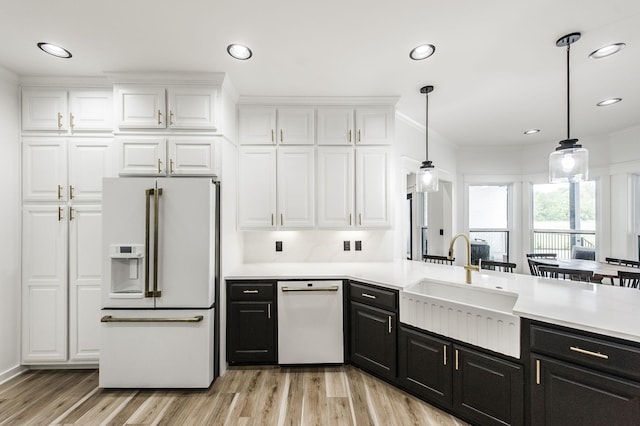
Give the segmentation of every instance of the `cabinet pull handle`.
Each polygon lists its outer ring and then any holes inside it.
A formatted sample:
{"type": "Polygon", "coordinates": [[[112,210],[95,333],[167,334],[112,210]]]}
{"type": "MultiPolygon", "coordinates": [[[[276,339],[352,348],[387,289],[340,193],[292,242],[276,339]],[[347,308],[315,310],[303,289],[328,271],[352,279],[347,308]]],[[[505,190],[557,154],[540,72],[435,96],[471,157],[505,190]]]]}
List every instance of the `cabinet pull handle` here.
{"type": "Polygon", "coordinates": [[[57,123],[59,130],[62,126],[62,114],[58,112],[57,115],[57,123]]]}
{"type": "Polygon", "coordinates": [[[388,331],[390,335],[392,332],[392,320],[391,316],[388,316],[388,331]]]}
{"type": "Polygon", "coordinates": [[[283,226],[283,215],[281,212],[280,217],[281,221],[279,222],[281,222],[281,226],[283,226]]]}
{"type": "Polygon", "coordinates": [[[157,123],[158,125],[162,124],[162,122],[161,118],[162,114],[160,110],[158,110],[157,115],[157,119],[158,119],[157,123]]]}
{"type": "Polygon", "coordinates": [[[169,125],[173,125],[174,123],[173,119],[174,115],[172,111],[170,109],[169,120],[169,125]]]}
{"type": "Polygon", "coordinates": [[[348,142],[351,143],[352,141],[352,130],[350,129],[348,133],[348,142]]]}
{"type": "Polygon", "coordinates": [[[75,128],[74,127],[74,115],[71,113],[70,112],[69,119],[69,124],[71,129],[75,128]]]}
{"type": "Polygon", "coordinates": [[[69,185],[69,199],[72,200],[74,199],[74,187],[71,185],[69,185]]]}
{"type": "Polygon", "coordinates": [[[57,187],[57,198],[59,201],[62,197],[62,187],[63,186],[59,185],[57,187]]]}
{"type": "Polygon", "coordinates": [[[601,352],[595,352],[587,350],[577,347],[571,346],[570,349],[572,351],[591,356],[603,359],[608,359],[609,357],[608,355],[600,353],[601,352]]]}
{"type": "Polygon", "coordinates": [[[447,364],[447,346],[445,345],[443,345],[443,365],[446,366],[447,364]]]}
{"type": "Polygon", "coordinates": [[[59,206],[58,209],[58,221],[62,221],[63,220],[62,213],[62,207],[59,206]]]}
{"type": "Polygon", "coordinates": [[[268,306],[268,319],[271,319],[271,303],[269,303],[268,306]]]}
{"type": "Polygon", "coordinates": [[[378,298],[374,295],[371,295],[366,293],[362,293],[361,296],[367,298],[371,299],[375,299],[378,298]]]}
{"type": "Polygon", "coordinates": [[[275,141],[274,131],[275,130],[271,129],[271,140],[273,144],[275,141]]]}
{"type": "Polygon", "coordinates": [[[358,134],[357,141],[360,142],[361,142],[361,131],[362,130],[358,129],[358,134]]]}
{"type": "Polygon", "coordinates": [[[157,162],[158,173],[161,173],[161,167],[162,163],[161,159],[158,159],[157,162]]]}
{"type": "Polygon", "coordinates": [[[283,142],[283,131],[284,130],[280,129],[280,142],[283,142]]]}
{"type": "Polygon", "coordinates": [[[362,215],[363,214],[359,213],[359,226],[362,226],[362,215]]]}
{"type": "Polygon", "coordinates": [[[540,380],[540,360],[536,360],[536,384],[539,385],[540,385],[541,381],[540,380]]]}
{"type": "Polygon", "coordinates": [[[174,163],[173,159],[170,159],[170,174],[173,174],[174,172],[174,163]]]}
{"type": "Polygon", "coordinates": [[[353,214],[349,213],[349,226],[353,225],[352,224],[352,215],[353,214]]]}
{"type": "Polygon", "coordinates": [[[259,290],[243,290],[243,294],[258,294],[259,292],[259,290]]]}
{"type": "Polygon", "coordinates": [[[272,212],[271,217],[271,226],[274,226],[274,215],[272,212]]]}
{"type": "Polygon", "coordinates": [[[174,318],[170,317],[166,318],[129,318],[113,317],[110,315],[106,315],[101,318],[101,322],[106,323],[113,323],[117,322],[120,323],[139,322],[152,323],[159,322],[182,323],[191,323],[202,322],[204,318],[202,315],[197,315],[193,317],[179,318],[174,318]]]}
{"type": "Polygon", "coordinates": [[[459,353],[457,349],[455,351],[455,370],[458,371],[459,369],[459,353]]]}
{"type": "Polygon", "coordinates": [[[72,221],[74,218],[73,214],[74,208],[70,206],[69,207],[69,221],[72,221]]]}

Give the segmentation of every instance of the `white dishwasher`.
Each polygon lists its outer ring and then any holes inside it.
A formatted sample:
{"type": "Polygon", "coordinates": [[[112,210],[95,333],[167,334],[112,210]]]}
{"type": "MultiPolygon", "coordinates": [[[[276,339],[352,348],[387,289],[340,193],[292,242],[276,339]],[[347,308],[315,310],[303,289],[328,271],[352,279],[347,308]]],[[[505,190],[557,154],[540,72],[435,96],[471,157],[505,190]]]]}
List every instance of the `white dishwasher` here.
{"type": "Polygon", "coordinates": [[[332,281],[277,281],[278,322],[278,364],[331,364],[344,362],[343,313],[343,282],[338,280],[332,281]]]}

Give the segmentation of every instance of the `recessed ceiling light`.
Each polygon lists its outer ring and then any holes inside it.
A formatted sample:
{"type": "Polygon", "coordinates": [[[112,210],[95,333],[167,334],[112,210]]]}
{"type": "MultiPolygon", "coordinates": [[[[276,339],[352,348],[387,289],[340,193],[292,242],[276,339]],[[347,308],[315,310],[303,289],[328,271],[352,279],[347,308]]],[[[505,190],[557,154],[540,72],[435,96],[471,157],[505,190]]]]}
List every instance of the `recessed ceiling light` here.
{"type": "Polygon", "coordinates": [[[57,57],[64,58],[71,58],[72,54],[67,50],[59,46],[50,43],[44,42],[40,42],[36,44],[40,49],[47,53],[57,57]]]}
{"type": "Polygon", "coordinates": [[[597,103],[597,106],[606,106],[614,104],[619,102],[623,99],[621,98],[611,98],[609,99],[603,100],[597,103]]]}
{"type": "Polygon", "coordinates": [[[435,46],[428,44],[425,44],[418,46],[411,50],[410,54],[410,58],[414,60],[420,60],[425,59],[431,56],[435,51],[435,46]]]}
{"type": "Polygon", "coordinates": [[[540,129],[529,129],[525,131],[524,132],[525,135],[534,134],[540,132],[540,129]]]}
{"type": "Polygon", "coordinates": [[[618,52],[623,49],[627,45],[624,43],[617,43],[605,46],[594,51],[589,55],[590,58],[597,59],[603,58],[614,54],[618,52]]]}
{"type": "Polygon", "coordinates": [[[252,51],[246,46],[239,44],[230,44],[227,48],[227,52],[233,57],[240,60],[245,60],[249,59],[252,55],[252,51]]]}

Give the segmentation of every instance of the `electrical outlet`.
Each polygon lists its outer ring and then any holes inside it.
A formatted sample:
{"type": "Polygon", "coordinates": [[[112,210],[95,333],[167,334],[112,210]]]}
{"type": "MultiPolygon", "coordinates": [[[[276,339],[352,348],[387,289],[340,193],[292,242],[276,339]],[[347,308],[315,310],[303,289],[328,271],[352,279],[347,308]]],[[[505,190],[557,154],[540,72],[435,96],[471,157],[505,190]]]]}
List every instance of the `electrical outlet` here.
{"type": "Polygon", "coordinates": [[[362,242],[360,241],[355,241],[355,250],[357,251],[361,251],[362,249],[362,242]]]}
{"type": "Polygon", "coordinates": [[[275,244],[275,248],[276,252],[280,252],[284,250],[283,249],[282,241],[276,241],[275,244]]]}
{"type": "Polygon", "coordinates": [[[350,241],[343,241],[343,250],[345,251],[349,251],[351,250],[350,245],[350,241]]]}

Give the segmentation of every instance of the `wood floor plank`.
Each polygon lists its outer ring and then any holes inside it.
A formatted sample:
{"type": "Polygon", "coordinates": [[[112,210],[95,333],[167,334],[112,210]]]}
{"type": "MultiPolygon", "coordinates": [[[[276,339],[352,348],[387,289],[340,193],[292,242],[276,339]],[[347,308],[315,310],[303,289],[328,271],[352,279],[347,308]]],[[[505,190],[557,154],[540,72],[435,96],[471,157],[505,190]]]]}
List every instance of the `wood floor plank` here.
{"type": "Polygon", "coordinates": [[[242,426],[265,425],[359,425],[403,426],[419,425],[463,426],[465,423],[366,373],[349,365],[334,367],[290,367],[264,366],[231,368],[207,390],[173,390],[97,389],[97,370],[81,371],[72,370],[30,371],[0,385],[0,424],[19,425],[171,425],[192,426],[209,425],[242,426]]]}

